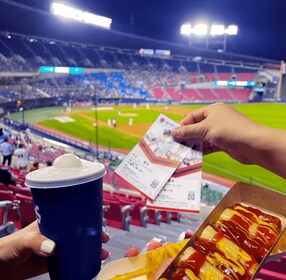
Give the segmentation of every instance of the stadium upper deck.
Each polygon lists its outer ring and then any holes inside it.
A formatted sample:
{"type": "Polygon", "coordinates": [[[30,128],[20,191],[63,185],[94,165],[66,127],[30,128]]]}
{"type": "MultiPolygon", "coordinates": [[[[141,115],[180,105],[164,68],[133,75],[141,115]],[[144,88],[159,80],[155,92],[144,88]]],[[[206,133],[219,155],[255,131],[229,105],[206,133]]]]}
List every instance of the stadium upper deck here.
{"type": "Polygon", "coordinates": [[[84,101],[92,101],[95,89],[99,99],[130,98],[160,100],[182,102],[205,102],[222,101],[233,102],[237,101],[242,102],[248,101],[254,87],[214,87],[214,80],[237,81],[258,81],[261,77],[261,69],[265,70],[263,66],[253,65],[245,67],[245,65],[232,63],[227,64],[222,61],[208,62],[206,60],[194,61],[187,56],[178,57],[173,56],[165,58],[139,55],[138,51],[127,49],[101,47],[96,45],[60,41],[58,40],[12,33],[4,33],[0,33],[0,76],[1,104],[9,101],[14,103],[23,98],[23,79],[25,79],[25,99],[35,99],[54,98],[57,102],[69,101],[73,102],[84,101]],[[43,65],[58,66],[76,66],[84,67],[84,73],[80,75],[61,75],[41,74],[38,68],[43,65]]]}
{"type": "Polygon", "coordinates": [[[221,53],[199,48],[191,48],[186,45],[179,44],[138,36],[113,30],[107,30],[94,27],[89,25],[85,25],[75,22],[65,22],[51,15],[48,9],[49,1],[40,4],[39,1],[29,1],[30,5],[21,4],[28,1],[20,1],[0,0],[0,11],[1,15],[0,22],[0,30],[7,32],[14,32],[31,36],[38,36],[72,42],[79,42],[83,44],[89,44],[122,49],[123,48],[137,50],[141,48],[168,49],[179,58],[181,55],[194,58],[199,56],[209,60],[229,61],[228,63],[235,62],[241,64],[245,63],[245,65],[277,64],[277,61],[268,59],[243,55],[238,55],[231,53],[221,53]],[[46,9],[38,8],[44,5],[46,9]]]}
{"type": "MultiPolygon", "coordinates": [[[[262,79],[270,81],[273,76],[277,75],[278,62],[261,58],[214,52],[132,35],[74,23],[65,23],[51,16],[49,12],[12,1],[1,1],[0,10],[3,16],[0,20],[0,47],[0,103],[11,102],[10,108],[17,108],[14,103],[23,99],[49,99],[48,104],[59,104],[63,102],[92,101],[95,88],[98,99],[131,98],[184,102],[211,102],[215,101],[242,102],[248,101],[253,92],[253,88],[237,88],[213,87],[213,80],[229,80],[256,81],[262,79]],[[60,66],[72,66],[83,67],[87,70],[84,75],[76,76],[65,75],[57,76],[42,76],[38,70],[41,65],[60,66]],[[139,56],[138,49],[152,46],[153,49],[171,49],[171,56],[167,57],[149,56],[139,56]],[[23,82],[27,85],[24,90],[27,97],[23,97],[23,82]],[[273,75],[272,69],[277,69],[273,75]],[[22,20],[20,25],[18,18],[22,20]]],[[[269,95],[273,98],[274,92],[273,88],[269,95]]]]}

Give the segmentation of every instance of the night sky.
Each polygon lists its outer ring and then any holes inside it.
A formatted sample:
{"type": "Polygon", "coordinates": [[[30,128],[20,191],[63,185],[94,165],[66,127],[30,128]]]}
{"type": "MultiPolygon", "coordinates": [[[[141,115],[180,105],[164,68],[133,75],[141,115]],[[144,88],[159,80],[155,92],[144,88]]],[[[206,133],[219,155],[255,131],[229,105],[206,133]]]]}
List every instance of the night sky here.
{"type": "MultiPolygon", "coordinates": [[[[63,3],[72,5],[75,7],[112,18],[113,20],[112,28],[124,32],[131,32],[137,35],[149,37],[169,41],[183,43],[187,44],[187,40],[179,34],[180,26],[186,22],[195,22],[200,19],[208,20],[209,23],[236,24],[239,28],[239,34],[235,37],[231,37],[227,45],[227,50],[231,52],[239,54],[250,55],[279,60],[286,59],[286,0],[146,0],[142,1],[134,0],[67,0],[63,3]]],[[[43,1],[23,0],[20,2],[33,3],[37,5],[41,2],[48,6],[48,1],[43,1]]]]}

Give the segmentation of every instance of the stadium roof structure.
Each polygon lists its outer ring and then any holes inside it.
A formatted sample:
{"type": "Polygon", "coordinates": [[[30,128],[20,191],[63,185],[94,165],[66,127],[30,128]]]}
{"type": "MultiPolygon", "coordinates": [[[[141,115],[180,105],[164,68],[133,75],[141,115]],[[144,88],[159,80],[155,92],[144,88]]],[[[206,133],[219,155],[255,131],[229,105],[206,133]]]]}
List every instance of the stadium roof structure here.
{"type": "MultiPolygon", "coordinates": [[[[138,36],[114,30],[108,30],[99,28],[94,26],[86,25],[76,22],[64,21],[52,15],[47,8],[45,9],[39,7],[40,5],[36,5],[31,6],[11,0],[0,0],[0,30],[3,36],[15,33],[31,37],[36,36],[43,37],[56,40],[101,46],[105,48],[118,48],[138,50],[142,48],[161,49],[167,49],[178,58],[181,56],[188,56],[192,59],[202,58],[209,62],[214,61],[218,63],[241,66],[256,67],[260,65],[271,64],[277,65],[281,63],[274,60],[245,55],[241,55],[230,53],[221,53],[196,47],[191,47],[182,44],[163,41],[145,37],[138,36]]],[[[41,1],[33,1],[36,3],[41,1]]]]}

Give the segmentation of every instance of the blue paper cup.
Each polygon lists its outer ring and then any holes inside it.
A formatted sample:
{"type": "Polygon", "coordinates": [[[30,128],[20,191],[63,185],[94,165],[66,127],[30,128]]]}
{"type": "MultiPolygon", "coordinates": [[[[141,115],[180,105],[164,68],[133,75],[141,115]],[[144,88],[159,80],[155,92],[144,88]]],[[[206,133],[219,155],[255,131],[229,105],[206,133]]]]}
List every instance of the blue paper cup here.
{"type": "Polygon", "coordinates": [[[44,235],[56,242],[56,249],[52,256],[47,259],[49,273],[52,280],[89,280],[96,276],[100,270],[101,266],[102,232],[102,193],[103,177],[105,173],[104,165],[79,159],[74,155],[68,154],[59,157],[55,160],[53,166],[39,169],[26,175],[26,185],[31,188],[35,209],[40,231],[44,235]]]}

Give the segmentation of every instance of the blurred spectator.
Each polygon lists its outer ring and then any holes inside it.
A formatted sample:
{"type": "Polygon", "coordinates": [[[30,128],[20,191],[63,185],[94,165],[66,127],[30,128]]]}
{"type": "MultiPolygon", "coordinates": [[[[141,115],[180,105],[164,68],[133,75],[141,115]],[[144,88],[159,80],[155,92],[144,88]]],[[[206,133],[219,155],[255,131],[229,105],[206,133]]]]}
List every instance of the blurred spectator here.
{"type": "Polygon", "coordinates": [[[52,160],[51,162],[50,160],[46,162],[47,167],[48,166],[52,166],[52,160]]]}
{"type": "Polygon", "coordinates": [[[16,187],[16,182],[17,178],[12,175],[7,169],[0,169],[0,183],[2,183],[6,185],[10,185],[8,184],[15,185],[16,187]]]}
{"type": "Polygon", "coordinates": [[[20,148],[21,144],[23,148],[23,146],[22,141],[20,135],[16,135],[14,138],[14,145],[16,148],[20,148]]]}
{"type": "Polygon", "coordinates": [[[29,164],[29,155],[27,150],[24,146],[23,144],[19,144],[19,148],[16,149],[14,153],[14,154],[17,158],[17,162],[16,164],[17,168],[24,170],[26,170],[29,164]]]}
{"type": "Polygon", "coordinates": [[[12,157],[13,149],[12,145],[8,142],[8,138],[6,137],[5,136],[3,144],[2,142],[0,147],[1,151],[1,152],[3,156],[2,164],[5,165],[6,161],[8,162],[8,166],[11,166],[11,161],[12,157]]]}
{"type": "Polygon", "coordinates": [[[35,161],[34,161],[31,168],[30,167],[30,172],[34,171],[35,170],[39,169],[39,162],[35,161]]]}

